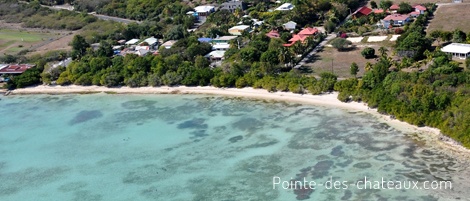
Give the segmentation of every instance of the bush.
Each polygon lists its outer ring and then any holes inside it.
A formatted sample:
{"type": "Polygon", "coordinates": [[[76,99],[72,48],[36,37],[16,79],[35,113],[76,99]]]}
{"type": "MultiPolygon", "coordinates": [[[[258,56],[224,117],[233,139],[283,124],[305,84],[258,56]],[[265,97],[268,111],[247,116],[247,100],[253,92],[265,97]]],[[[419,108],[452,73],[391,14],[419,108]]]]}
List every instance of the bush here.
{"type": "Polygon", "coordinates": [[[375,49],[371,48],[372,47],[369,47],[365,48],[363,51],[362,49],[361,55],[365,58],[367,59],[372,58],[375,56],[375,49]]]}
{"type": "Polygon", "coordinates": [[[396,28],[394,31],[395,34],[401,34],[405,31],[404,30],[400,28],[396,28]]]}
{"type": "Polygon", "coordinates": [[[351,46],[352,42],[343,38],[336,38],[331,41],[331,45],[339,51],[341,51],[346,50],[349,46],[350,44],[351,46]]]}

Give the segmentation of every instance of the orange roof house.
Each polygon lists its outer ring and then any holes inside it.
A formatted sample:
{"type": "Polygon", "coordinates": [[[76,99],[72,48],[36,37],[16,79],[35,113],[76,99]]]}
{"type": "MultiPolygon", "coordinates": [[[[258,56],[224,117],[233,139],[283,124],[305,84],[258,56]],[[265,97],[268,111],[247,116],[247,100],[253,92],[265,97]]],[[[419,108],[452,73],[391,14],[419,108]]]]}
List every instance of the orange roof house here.
{"type": "Polygon", "coordinates": [[[284,44],[283,45],[283,46],[288,47],[292,46],[294,44],[298,41],[303,42],[307,39],[308,35],[306,35],[294,34],[292,38],[288,41],[292,43],[284,44]]]}
{"type": "Polygon", "coordinates": [[[318,29],[316,28],[315,28],[308,27],[304,29],[299,32],[298,35],[316,35],[314,34],[318,33],[318,29]]]}
{"type": "Polygon", "coordinates": [[[272,38],[279,38],[280,36],[279,32],[276,30],[272,30],[266,34],[267,37],[272,38]]]}

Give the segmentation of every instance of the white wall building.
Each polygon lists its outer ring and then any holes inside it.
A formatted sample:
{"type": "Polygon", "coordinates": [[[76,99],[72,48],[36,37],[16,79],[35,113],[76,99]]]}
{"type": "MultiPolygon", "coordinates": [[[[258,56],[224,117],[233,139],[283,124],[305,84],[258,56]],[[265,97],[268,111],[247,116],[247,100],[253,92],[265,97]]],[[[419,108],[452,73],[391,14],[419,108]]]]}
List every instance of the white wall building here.
{"type": "Polygon", "coordinates": [[[441,51],[452,55],[452,57],[463,59],[470,58],[470,44],[452,43],[442,48],[441,51]]]}

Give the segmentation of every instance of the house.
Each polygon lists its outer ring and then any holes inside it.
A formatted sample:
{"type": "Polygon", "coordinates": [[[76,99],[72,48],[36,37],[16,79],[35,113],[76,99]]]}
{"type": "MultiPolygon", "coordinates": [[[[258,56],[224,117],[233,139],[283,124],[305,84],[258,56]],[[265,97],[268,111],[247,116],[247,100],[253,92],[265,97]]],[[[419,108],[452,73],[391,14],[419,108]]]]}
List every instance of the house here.
{"type": "Polygon", "coordinates": [[[138,39],[132,39],[128,41],[124,44],[127,45],[134,45],[140,40],[138,39]]]}
{"type": "Polygon", "coordinates": [[[462,59],[470,58],[470,44],[452,43],[442,48],[441,51],[446,53],[450,55],[452,55],[452,57],[462,59]]]}
{"type": "Polygon", "coordinates": [[[413,5],[415,6],[411,6],[415,9],[415,12],[418,12],[420,14],[424,14],[427,9],[427,8],[421,5],[413,5]]]}
{"type": "Polygon", "coordinates": [[[169,49],[178,41],[174,40],[170,40],[168,41],[167,41],[160,46],[162,46],[166,48],[167,49],[169,49]]]}
{"type": "Polygon", "coordinates": [[[302,35],[311,36],[315,35],[320,31],[316,28],[306,27],[308,28],[305,28],[298,33],[298,35],[302,35]]]}
{"type": "Polygon", "coordinates": [[[225,51],[213,51],[204,56],[212,61],[220,61],[224,59],[224,57],[225,51]]]}
{"type": "Polygon", "coordinates": [[[402,26],[411,21],[409,15],[396,14],[392,14],[387,16],[382,20],[382,24],[384,28],[387,28],[391,26],[402,26]]]}
{"type": "Polygon", "coordinates": [[[227,44],[232,40],[238,37],[239,36],[221,36],[223,37],[218,37],[214,39],[212,39],[212,43],[215,44],[227,44]]]}
{"type": "Polygon", "coordinates": [[[389,9],[391,13],[396,13],[400,8],[398,4],[393,4],[389,9]]]}
{"type": "Polygon", "coordinates": [[[371,11],[373,10],[367,7],[367,6],[363,6],[358,9],[353,13],[352,14],[353,19],[355,19],[363,16],[367,16],[374,11],[371,11]]]}
{"type": "Polygon", "coordinates": [[[222,3],[219,9],[222,10],[227,10],[233,13],[235,10],[240,9],[242,11],[244,11],[246,8],[246,4],[241,0],[232,0],[222,3]]]}
{"type": "Polygon", "coordinates": [[[157,45],[158,41],[159,40],[154,37],[151,37],[146,39],[140,44],[147,43],[148,45],[149,46],[153,48],[157,45]]]}
{"type": "Polygon", "coordinates": [[[237,25],[239,26],[235,26],[229,29],[228,32],[233,35],[243,35],[241,34],[245,31],[249,32],[251,31],[250,26],[246,25],[237,25]]]}
{"type": "Polygon", "coordinates": [[[272,38],[279,38],[280,36],[279,32],[276,30],[272,30],[266,34],[267,37],[272,38]]]}
{"type": "Polygon", "coordinates": [[[375,9],[373,11],[375,14],[379,14],[387,12],[387,11],[382,10],[384,9],[375,9]]]}
{"type": "Polygon", "coordinates": [[[53,64],[51,69],[50,70],[53,68],[62,67],[66,67],[72,62],[72,58],[70,57],[68,58],[67,58],[64,60],[57,63],[53,64]]]}
{"type": "Polygon", "coordinates": [[[197,16],[207,16],[212,13],[215,12],[215,8],[214,6],[206,5],[204,6],[198,6],[194,8],[195,12],[199,15],[197,16]]]}
{"type": "Polygon", "coordinates": [[[287,44],[283,44],[284,47],[289,47],[293,45],[297,42],[298,42],[298,41],[303,43],[308,37],[308,35],[304,35],[294,34],[292,38],[288,41],[291,42],[287,44]]]}
{"type": "Polygon", "coordinates": [[[212,46],[212,50],[220,50],[224,51],[229,49],[230,48],[230,44],[226,43],[218,43],[220,44],[215,44],[212,46]]]}
{"type": "Polygon", "coordinates": [[[462,3],[464,1],[462,0],[453,0],[453,3],[462,3]]]}
{"type": "Polygon", "coordinates": [[[415,18],[419,16],[420,14],[420,12],[414,11],[408,14],[410,17],[414,17],[415,18]]]}
{"type": "Polygon", "coordinates": [[[289,3],[285,3],[283,4],[274,10],[279,11],[288,11],[292,10],[295,6],[293,4],[289,3]]]}
{"type": "Polygon", "coordinates": [[[144,56],[150,53],[151,52],[147,49],[138,49],[140,50],[136,50],[135,54],[139,56],[144,56]]]}
{"type": "Polygon", "coordinates": [[[290,21],[288,22],[284,24],[283,23],[283,27],[287,30],[295,30],[296,28],[297,23],[293,22],[294,21],[290,21]]]}
{"type": "Polygon", "coordinates": [[[2,67],[0,70],[0,74],[21,74],[27,70],[28,69],[35,67],[35,65],[31,64],[11,64],[9,65],[2,65],[2,67]]]}

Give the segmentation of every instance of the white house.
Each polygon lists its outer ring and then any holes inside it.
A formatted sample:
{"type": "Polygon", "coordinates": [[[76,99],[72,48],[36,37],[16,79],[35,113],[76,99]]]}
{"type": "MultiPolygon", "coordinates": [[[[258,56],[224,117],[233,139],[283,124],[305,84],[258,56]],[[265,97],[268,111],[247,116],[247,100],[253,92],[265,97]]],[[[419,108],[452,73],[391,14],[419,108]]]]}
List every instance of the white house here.
{"type": "Polygon", "coordinates": [[[168,41],[167,41],[160,46],[162,46],[166,48],[167,49],[169,49],[178,41],[174,40],[170,40],[168,41]]]}
{"type": "Polygon", "coordinates": [[[441,51],[449,54],[456,58],[463,59],[469,58],[470,56],[470,44],[452,43],[442,48],[441,51]]]}
{"type": "Polygon", "coordinates": [[[206,5],[204,6],[198,6],[194,8],[194,9],[199,16],[207,16],[212,13],[215,12],[215,7],[213,6],[206,5]]]}
{"type": "Polygon", "coordinates": [[[251,31],[250,26],[246,25],[237,25],[239,26],[235,26],[229,29],[228,32],[232,35],[243,35],[241,34],[245,31],[249,32],[251,31]]]}
{"type": "Polygon", "coordinates": [[[149,46],[155,46],[157,43],[158,41],[159,40],[154,37],[151,37],[146,39],[142,42],[146,42],[149,46]]]}
{"type": "Polygon", "coordinates": [[[297,23],[293,22],[294,21],[290,21],[288,22],[284,24],[283,23],[283,27],[287,30],[295,30],[297,23]]]}
{"type": "Polygon", "coordinates": [[[289,3],[285,3],[283,4],[274,10],[281,11],[288,11],[292,10],[295,6],[293,4],[289,3]]]}
{"type": "Polygon", "coordinates": [[[138,39],[132,39],[128,41],[124,44],[129,45],[134,45],[140,40],[138,39]]]}
{"type": "Polygon", "coordinates": [[[230,44],[226,43],[217,43],[219,44],[214,44],[212,47],[213,50],[228,50],[230,48],[230,44]]]}
{"type": "Polygon", "coordinates": [[[204,56],[212,61],[219,61],[223,60],[223,59],[225,52],[226,51],[213,51],[204,56]]]}

